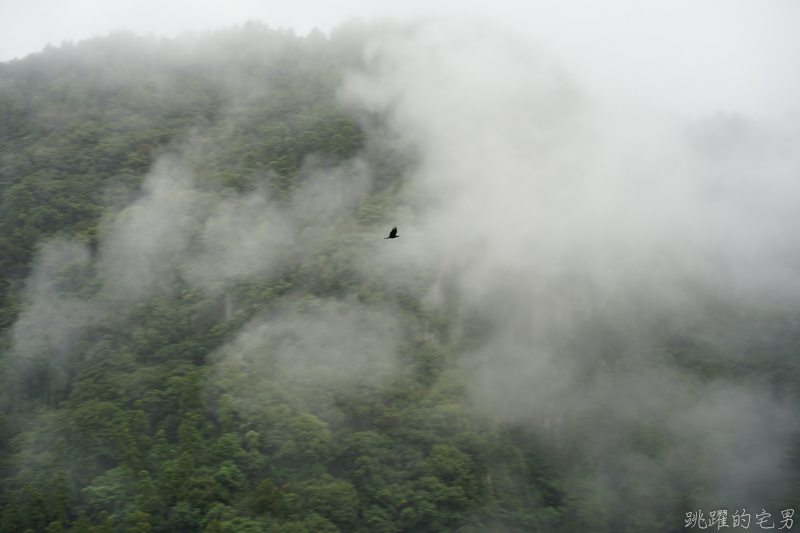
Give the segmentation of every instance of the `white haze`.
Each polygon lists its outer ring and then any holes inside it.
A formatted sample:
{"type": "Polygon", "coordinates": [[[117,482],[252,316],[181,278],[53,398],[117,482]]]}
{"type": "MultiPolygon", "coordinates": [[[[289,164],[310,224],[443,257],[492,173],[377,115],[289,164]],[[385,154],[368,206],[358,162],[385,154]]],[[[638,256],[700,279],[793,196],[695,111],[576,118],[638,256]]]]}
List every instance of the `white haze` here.
{"type": "Polygon", "coordinates": [[[680,299],[679,283],[694,282],[745,295],[750,291],[796,296],[798,256],[793,240],[799,218],[796,144],[761,123],[720,118],[691,123],[649,110],[606,104],[585,93],[564,71],[543,55],[532,52],[499,32],[475,23],[436,23],[424,25],[410,36],[392,36],[374,44],[369,52],[378,74],[352,77],[343,94],[347,100],[373,111],[388,111],[398,134],[421,149],[421,163],[412,183],[433,205],[404,232],[414,238],[400,242],[398,255],[418,253],[427,260],[464,269],[467,293],[480,297],[495,290],[488,281],[521,276],[534,286],[549,286],[548,277],[570,274],[593,280],[598,290],[614,293],[633,285],[642,290],[669,293],[680,299]],[[701,143],[726,142],[720,150],[697,146],[701,143]]]}
{"type": "Polygon", "coordinates": [[[78,41],[122,29],[171,37],[187,30],[198,31],[260,20],[274,27],[291,27],[303,35],[315,27],[327,32],[349,17],[411,19],[428,13],[449,14],[468,13],[514,30],[525,39],[542,45],[560,58],[583,81],[610,97],[639,100],[694,117],[719,111],[780,120],[800,113],[800,34],[800,4],[791,0],[719,0],[644,2],[633,0],[563,0],[558,2],[519,0],[465,3],[457,0],[418,1],[382,0],[297,1],[225,0],[190,1],[186,0],[116,0],[112,2],[97,0],[3,0],[0,4],[0,61],[6,61],[40,51],[45,46],[78,41]]]}
{"type": "MultiPolygon", "coordinates": [[[[458,361],[475,386],[475,395],[499,418],[544,429],[566,427],[600,407],[617,421],[664,421],[677,458],[700,439],[721,452],[705,464],[716,481],[716,505],[756,504],[763,487],[782,486],[781,450],[795,434],[797,416],[762,387],[719,384],[705,389],[666,366],[653,348],[654,323],[665,322],[678,330],[706,324],[709,301],[770,311],[790,308],[800,294],[797,239],[800,160],[794,135],[761,122],[723,116],[694,122],[638,103],[627,104],[584,86],[556,55],[475,18],[444,17],[411,24],[375,39],[365,51],[370,71],[351,74],[341,91],[342,103],[357,112],[383,112],[400,141],[418,151],[419,161],[402,196],[410,201],[393,212],[401,237],[358,265],[366,278],[378,271],[390,283],[403,284],[424,270],[437,273],[427,304],[449,311],[456,337],[470,335],[468,317],[476,314],[490,322],[489,338],[458,361]],[[447,287],[454,287],[459,298],[449,300],[447,287]],[[586,368],[594,369],[594,379],[585,379],[586,368]]],[[[99,251],[99,268],[108,291],[108,308],[71,309],[52,292],[53,262],[82,263],[86,257],[84,249],[55,244],[45,249],[29,285],[29,310],[21,316],[14,330],[17,351],[35,351],[36,332],[49,327],[66,346],[103,312],[170,288],[175,266],[194,287],[216,294],[238,277],[270,273],[296,242],[302,222],[312,217],[332,218],[352,208],[367,191],[371,171],[361,160],[332,172],[314,172],[291,206],[279,207],[262,191],[243,197],[217,198],[192,188],[191,149],[182,156],[164,159],[154,166],[139,199],[111,220],[99,251]]],[[[257,316],[219,356],[220,365],[237,365],[246,352],[271,353],[283,367],[323,368],[325,376],[395,368],[392,346],[399,338],[397,318],[388,308],[338,316],[335,305],[324,301],[317,310],[287,310],[276,318],[257,316]],[[377,316],[384,325],[379,336],[364,330],[377,316]],[[288,334],[295,344],[279,344],[288,334]]],[[[604,448],[598,435],[598,453],[608,458],[622,453],[604,448]]],[[[667,474],[659,465],[648,465],[655,480],[667,474]]],[[[723,334],[707,339],[722,346],[731,341],[723,334]]],[[[634,455],[616,459],[634,464],[634,455]]]]}
{"type": "Polygon", "coordinates": [[[69,243],[53,243],[45,248],[38,259],[36,267],[27,282],[26,298],[30,305],[15,324],[13,337],[16,350],[20,353],[30,356],[45,354],[56,359],[62,359],[68,355],[82,328],[97,316],[96,309],[84,302],[64,298],[60,296],[57,284],[58,271],[66,265],[83,265],[91,258],[86,246],[69,243]]]}
{"type": "Polygon", "coordinates": [[[197,190],[189,164],[193,147],[188,145],[183,151],[160,156],[143,184],[140,198],[102,223],[105,228],[97,258],[97,270],[103,289],[93,305],[63,295],[65,287],[56,288],[61,270],[85,266],[91,255],[84,244],[55,241],[44,245],[37,259],[33,274],[26,282],[27,307],[14,326],[15,349],[24,358],[48,352],[67,355],[82,331],[110,313],[127,313],[135,304],[154,296],[173,297],[176,270],[193,287],[215,296],[233,281],[252,275],[268,275],[295,244],[300,222],[327,220],[332,216],[353,207],[363,194],[369,181],[368,169],[358,158],[333,170],[305,169],[306,178],[290,206],[278,207],[265,189],[241,196],[222,196],[197,190]]]}
{"type": "MultiPolygon", "coordinates": [[[[761,123],[723,116],[692,122],[637,105],[608,102],[585,90],[548,56],[476,20],[435,20],[376,40],[366,52],[373,72],[351,76],[341,94],[350,105],[388,114],[397,134],[420,151],[420,163],[410,180],[409,197],[425,198],[425,206],[397,214],[402,238],[364,268],[402,279],[407,267],[439,270],[440,284],[454,284],[459,298],[454,316],[466,336],[464,317],[472,313],[488,319],[494,329],[484,345],[462,359],[462,366],[478,386],[480,402],[502,418],[540,427],[570,427],[587,414],[618,420],[605,430],[616,432],[627,422],[665,421],[676,462],[686,442],[706,441],[718,456],[706,463],[717,489],[715,505],[759,504],[754,495],[764,496],[785,482],[781,451],[795,435],[797,417],[765,389],[727,385],[702,386],[675,373],[654,348],[660,327],[701,332],[706,341],[725,350],[736,345],[735,332],[713,333],[713,301],[747,312],[793,308],[800,297],[798,244],[800,156],[796,137],[761,123]]],[[[603,439],[620,440],[611,434],[594,436],[600,454],[624,462],[620,448],[602,449],[603,439]]],[[[669,472],[653,466],[653,480],[669,472]]],[[[443,302],[443,296],[432,295],[430,302],[443,302]]],[[[734,347],[728,356],[741,357],[734,347]]]]}

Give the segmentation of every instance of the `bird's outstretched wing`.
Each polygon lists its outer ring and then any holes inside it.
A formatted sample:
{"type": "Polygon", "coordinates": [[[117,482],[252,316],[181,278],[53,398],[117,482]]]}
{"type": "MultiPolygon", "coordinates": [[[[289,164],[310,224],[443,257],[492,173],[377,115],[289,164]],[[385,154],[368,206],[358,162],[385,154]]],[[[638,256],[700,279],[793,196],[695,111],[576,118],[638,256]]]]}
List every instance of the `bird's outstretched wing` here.
{"type": "Polygon", "coordinates": [[[390,233],[390,238],[392,238],[396,237],[397,233],[397,227],[393,227],[393,228],[390,233]]]}

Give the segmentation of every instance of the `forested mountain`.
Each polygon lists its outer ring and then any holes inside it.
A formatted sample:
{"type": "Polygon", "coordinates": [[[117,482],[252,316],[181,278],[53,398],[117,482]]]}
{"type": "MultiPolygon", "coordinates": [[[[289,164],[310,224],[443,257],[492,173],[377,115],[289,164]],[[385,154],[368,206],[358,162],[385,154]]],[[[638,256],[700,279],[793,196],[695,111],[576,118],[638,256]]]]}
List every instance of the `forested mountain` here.
{"type": "MultiPolygon", "coordinates": [[[[701,300],[642,314],[633,296],[625,313],[599,303],[604,298],[571,270],[559,283],[534,291],[547,316],[544,335],[527,322],[510,329],[531,300],[515,288],[513,271],[492,286],[454,262],[431,265],[421,256],[454,253],[444,244],[423,249],[419,221],[439,204],[417,177],[441,162],[424,149],[439,141],[414,127],[396,93],[383,105],[353,97],[370,91],[369,76],[393,67],[373,43],[402,41],[409,29],[347,24],[326,35],[315,31],[305,37],[250,22],[243,27],[164,39],[121,33],[46,50],[0,66],[0,515],[0,532],[401,532],[452,531],[635,532],[684,530],[686,512],[765,508],[779,527],[781,509],[800,509],[800,443],[796,429],[800,384],[800,305],[790,296],[777,302],[707,293],[701,300]],[[569,307],[553,295],[585,291],[593,303],[569,307]],[[555,354],[551,363],[527,364],[528,352],[555,354]],[[399,240],[383,240],[392,225],[400,225],[399,240]]],[[[721,151],[736,157],[730,121],[700,124],[690,134],[699,165],[712,168],[721,151]]],[[[542,152],[555,153],[566,127],[539,134],[542,152]]],[[[486,241],[476,234],[464,264],[480,264],[486,241]]],[[[488,142],[474,153],[490,161],[513,156],[488,142]]],[[[581,98],[566,90],[553,108],[581,110],[581,98]]],[[[436,125],[455,139],[464,128],[455,121],[436,125]]],[[[532,119],[551,123],[549,106],[532,119]]],[[[452,182],[434,186],[451,195],[452,182]]]]}

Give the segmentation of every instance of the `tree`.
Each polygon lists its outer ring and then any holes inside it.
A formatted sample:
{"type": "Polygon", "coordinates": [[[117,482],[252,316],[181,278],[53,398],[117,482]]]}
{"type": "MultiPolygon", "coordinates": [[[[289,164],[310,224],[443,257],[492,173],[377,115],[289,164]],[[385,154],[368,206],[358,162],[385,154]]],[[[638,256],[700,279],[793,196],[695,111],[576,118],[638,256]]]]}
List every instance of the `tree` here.
{"type": "Polygon", "coordinates": [[[58,522],[63,527],[66,523],[70,508],[70,498],[65,471],[59,470],[53,482],[53,492],[49,512],[49,517],[52,522],[58,522]]]}
{"type": "Polygon", "coordinates": [[[326,424],[310,413],[302,413],[288,420],[286,427],[286,437],[279,452],[279,456],[298,461],[307,461],[312,462],[325,461],[329,457],[331,436],[326,424]]]}
{"type": "Polygon", "coordinates": [[[73,524],[71,530],[70,528],[70,533],[93,533],[93,528],[91,522],[84,511],[80,511],[78,518],[73,524]]]}
{"type": "Polygon", "coordinates": [[[6,489],[3,498],[4,504],[0,518],[0,532],[5,533],[13,533],[22,530],[22,522],[23,522],[17,502],[18,498],[16,493],[6,489]]]}
{"type": "Polygon", "coordinates": [[[29,485],[23,485],[22,491],[26,496],[27,501],[23,511],[23,515],[25,524],[28,528],[36,530],[44,528],[46,521],[46,516],[44,500],[41,494],[35,489],[29,485]]]}
{"type": "Polygon", "coordinates": [[[255,489],[255,496],[251,505],[254,512],[258,515],[267,513],[277,517],[283,516],[285,512],[283,504],[284,494],[267,478],[262,481],[255,489]]]}
{"type": "Polygon", "coordinates": [[[150,524],[151,515],[138,510],[134,510],[126,517],[125,521],[128,525],[125,533],[149,533],[152,529],[151,522],[150,524]]]}
{"type": "Polygon", "coordinates": [[[343,480],[338,480],[324,475],[320,480],[310,483],[303,491],[306,505],[317,514],[329,520],[344,530],[351,530],[356,524],[360,505],[358,495],[353,485],[343,480]]]}

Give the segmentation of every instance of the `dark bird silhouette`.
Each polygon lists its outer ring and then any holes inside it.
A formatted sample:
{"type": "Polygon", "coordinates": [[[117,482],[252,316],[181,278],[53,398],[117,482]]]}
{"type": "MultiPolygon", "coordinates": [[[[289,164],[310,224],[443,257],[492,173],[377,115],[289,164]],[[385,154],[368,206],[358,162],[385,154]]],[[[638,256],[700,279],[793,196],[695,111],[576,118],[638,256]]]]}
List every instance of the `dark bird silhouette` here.
{"type": "Polygon", "coordinates": [[[397,234],[397,227],[393,227],[388,237],[387,237],[383,240],[389,239],[393,239],[399,237],[397,234]]]}

